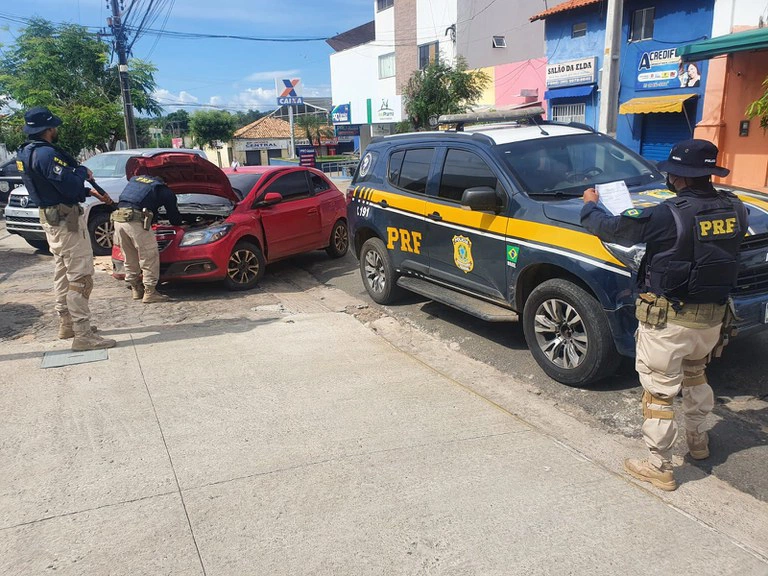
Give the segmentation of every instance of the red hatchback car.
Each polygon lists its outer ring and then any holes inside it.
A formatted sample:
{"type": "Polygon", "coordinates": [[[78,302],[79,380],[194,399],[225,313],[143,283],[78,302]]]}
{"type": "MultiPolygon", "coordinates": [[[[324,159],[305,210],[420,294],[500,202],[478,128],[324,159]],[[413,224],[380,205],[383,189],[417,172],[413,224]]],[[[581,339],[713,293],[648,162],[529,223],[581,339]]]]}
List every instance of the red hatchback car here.
{"type": "MultiPolygon", "coordinates": [[[[343,257],[349,245],[346,217],[346,204],[343,194],[318,170],[299,167],[266,166],[221,169],[199,156],[184,153],[166,152],[149,157],[131,158],[126,166],[126,177],[144,174],[160,177],[178,196],[178,206],[185,223],[179,227],[161,222],[153,226],[160,251],[161,281],[196,280],[221,280],[232,290],[246,290],[255,286],[262,276],[266,265],[280,259],[322,248],[333,258],[343,257]]],[[[124,279],[124,257],[118,246],[112,251],[113,277],[124,279]]]]}

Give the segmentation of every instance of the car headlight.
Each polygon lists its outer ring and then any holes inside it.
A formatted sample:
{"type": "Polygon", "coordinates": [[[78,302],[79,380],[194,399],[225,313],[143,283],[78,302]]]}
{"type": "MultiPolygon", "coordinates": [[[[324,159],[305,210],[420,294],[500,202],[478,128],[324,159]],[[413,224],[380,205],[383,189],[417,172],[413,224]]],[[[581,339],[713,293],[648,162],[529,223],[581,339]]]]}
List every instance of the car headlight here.
{"type": "Polygon", "coordinates": [[[638,272],[642,259],[646,252],[646,244],[638,244],[628,247],[613,243],[609,243],[603,242],[604,247],[615,257],[634,272],[638,272]]]}
{"type": "Polygon", "coordinates": [[[184,236],[180,243],[180,247],[207,244],[217,241],[227,235],[233,226],[232,224],[219,224],[199,230],[189,232],[185,232],[184,236]]]}

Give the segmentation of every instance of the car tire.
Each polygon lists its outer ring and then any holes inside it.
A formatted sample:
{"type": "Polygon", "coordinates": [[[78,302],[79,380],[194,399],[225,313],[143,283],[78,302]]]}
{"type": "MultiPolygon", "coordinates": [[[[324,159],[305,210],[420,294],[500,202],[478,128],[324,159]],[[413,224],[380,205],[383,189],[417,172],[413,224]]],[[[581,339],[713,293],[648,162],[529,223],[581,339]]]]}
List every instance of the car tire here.
{"type": "Polygon", "coordinates": [[[42,240],[23,238],[29,245],[38,250],[44,252],[49,252],[49,246],[46,240],[42,240]]]}
{"type": "Polygon", "coordinates": [[[240,241],[233,248],[227,263],[227,268],[225,280],[225,284],[229,290],[236,291],[248,290],[254,288],[263,276],[266,264],[264,257],[260,248],[255,244],[245,241],[240,241]]]}
{"type": "Polygon", "coordinates": [[[334,225],[330,235],[329,244],[326,250],[327,254],[332,258],[341,258],[347,253],[349,246],[349,236],[346,221],[339,219],[334,225]]]}
{"type": "Polygon", "coordinates": [[[369,295],[377,304],[389,304],[397,300],[402,294],[402,289],[396,284],[398,276],[393,266],[387,250],[383,242],[378,238],[373,237],[367,240],[363,245],[360,252],[359,264],[362,280],[369,295]]]}
{"type": "Polygon", "coordinates": [[[526,340],[534,358],[547,375],[559,382],[571,386],[582,386],[591,384],[609,376],[617,369],[621,358],[617,352],[607,318],[598,300],[582,288],[565,279],[552,279],[544,282],[534,289],[525,303],[523,314],[523,328],[526,340]]]}
{"type": "Polygon", "coordinates": [[[114,229],[114,225],[110,218],[110,212],[106,211],[99,211],[92,214],[89,220],[88,229],[94,255],[97,256],[106,256],[112,253],[114,229]]]}

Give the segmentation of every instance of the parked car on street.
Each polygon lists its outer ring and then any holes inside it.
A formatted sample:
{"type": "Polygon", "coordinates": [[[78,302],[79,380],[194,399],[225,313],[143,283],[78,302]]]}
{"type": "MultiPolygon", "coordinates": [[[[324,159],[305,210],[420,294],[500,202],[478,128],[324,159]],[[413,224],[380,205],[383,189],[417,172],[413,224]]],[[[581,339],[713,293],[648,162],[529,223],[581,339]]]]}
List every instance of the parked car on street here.
{"type": "MultiPolygon", "coordinates": [[[[247,290],[257,285],[267,264],[304,252],[323,249],[333,258],[345,256],[348,246],[345,197],[322,172],[310,168],[279,166],[259,166],[221,169],[198,156],[176,152],[165,152],[156,155],[131,158],[126,165],[126,177],[143,174],[160,177],[178,196],[178,206],[185,223],[180,227],[161,222],[154,226],[160,252],[160,281],[202,280],[221,281],[231,290],[247,290]]],[[[112,250],[113,276],[121,280],[125,277],[124,256],[116,245],[112,250]]]]}
{"type": "MultiPolygon", "coordinates": [[[[41,250],[48,250],[45,234],[39,220],[38,207],[30,198],[25,187],[21,186],[11,191],[5,211],[6,228],[9,233],[20,235],[32,246],[41,250]]],[[[130,149],[126,150],[108,152],[96,155],[83,162],[93,173],[96,181],[116,202],[127,183],[125,176],[125,167],[128,159],[137,156],[149,156],[161,151],[174,149],[130,149]]],[[[109,218],[111,208],[93,197],[89,197],[82,204],[94,253],[97,257],[111,254],[112,244],[113,226],[109,218]]],[[[182,150],[185,152],[199,155],[206,159],[205,153],[200,150],[182,150]]]]}
{"type": "MultiPolygon", "coordinates": [[[[597,184],[624,180],[635,206],[650,206],[671,196],[657,167],[611,138],[580,124],[557,124],[520,112],[518,121],[468,128],[463,131],[424,132],[375,138],[368,147],[347,193],[350,233],[365,288],[375,302],[390,304],[406,289],[491,322],[520,320],[532,357],[552,379],[571,385],[585,385],[613,374],[622,356],[634,356],[636,276],[646,246],[625,247],[602,242],[580,226],[583,190],[597,184]]],[[[768,329],[768,196],[757,192],[736,191],[749,210],[749,233],[741,247],[739,275],[734,297],[741,336],[768,329]]]]}
{"type": "Polygon", "coordinates": [[[22,185],[22,181],[21,174],[18,169],[15,156],[12,157],[0,163],[0,205],[6,205],[11,190],[22,185]]]}

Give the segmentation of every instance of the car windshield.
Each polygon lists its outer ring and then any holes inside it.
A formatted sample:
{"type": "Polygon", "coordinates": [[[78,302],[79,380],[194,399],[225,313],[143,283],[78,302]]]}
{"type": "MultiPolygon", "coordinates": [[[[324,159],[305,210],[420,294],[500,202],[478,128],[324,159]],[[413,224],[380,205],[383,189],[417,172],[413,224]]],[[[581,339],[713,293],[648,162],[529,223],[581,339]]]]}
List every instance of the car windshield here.
{"type": "Polygon", "coordinates": [[[252,173],[229,173],[227,176],[233,189],[240,200],[244,199],[246,195],[250,192],[258,181],[262,176],[262,174],[252,173]]]}
{"type": "Polygon", "coordinates": [[[663,181],[662,175],[650,164],[637,155],[607,138],[594,134],[581,134],[569,136],[546,137],[506,144],[497,146],[498,152],[530,195],[581,195],[586,188],[599,184],[622,180],[630,187],[648,184],[657,181],[663,181]]]}
{"type": "Polygon", "coordinates": [[[93,172],[95,178],[125,178],[125,168],[127,161],[134,155],[129,153],[123,154],[101,154],[94,156],[82,163],[93,172]]]}

